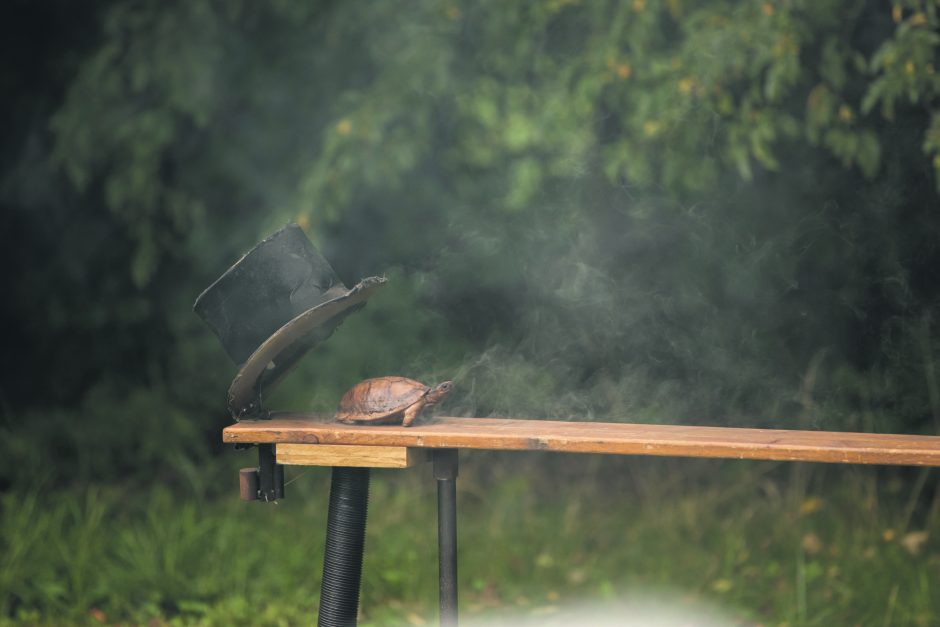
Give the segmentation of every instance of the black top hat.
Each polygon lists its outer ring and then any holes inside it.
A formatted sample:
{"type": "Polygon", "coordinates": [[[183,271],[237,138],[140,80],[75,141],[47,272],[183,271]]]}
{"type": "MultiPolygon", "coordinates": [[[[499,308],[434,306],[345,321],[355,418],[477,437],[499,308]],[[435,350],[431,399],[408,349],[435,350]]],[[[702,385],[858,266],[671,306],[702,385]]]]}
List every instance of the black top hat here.
{"type": "Polygon", "coordinates": [[[260,393],[277,383],[306,351],[329,337],[347,315],[363,307],[367,298],[387,280],[377,277],[366,278],[350,290],[346,288],[330,266],[296,224],[289,224],[257,245],[230,268],[197,298],[193,309],[215,332],[228,354],[241,367],[230,388],[228,398],[229,408],[236,420],[261,415],[260,393]]]}

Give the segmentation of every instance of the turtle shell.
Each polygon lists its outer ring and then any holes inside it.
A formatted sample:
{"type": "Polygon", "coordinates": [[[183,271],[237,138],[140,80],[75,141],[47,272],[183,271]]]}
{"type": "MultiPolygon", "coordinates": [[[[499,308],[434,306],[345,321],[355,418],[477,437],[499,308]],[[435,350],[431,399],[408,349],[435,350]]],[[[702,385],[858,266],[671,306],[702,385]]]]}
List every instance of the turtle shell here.
{"type": "Polygon", "coordinates": [[[402,377],[382,377],[362,381],[347,391],[341,399],[336,415],[337,420],[351,422],[370,422],[390,418],[406,409],[426,396],[430,388],[421,382],[402,377]]]}

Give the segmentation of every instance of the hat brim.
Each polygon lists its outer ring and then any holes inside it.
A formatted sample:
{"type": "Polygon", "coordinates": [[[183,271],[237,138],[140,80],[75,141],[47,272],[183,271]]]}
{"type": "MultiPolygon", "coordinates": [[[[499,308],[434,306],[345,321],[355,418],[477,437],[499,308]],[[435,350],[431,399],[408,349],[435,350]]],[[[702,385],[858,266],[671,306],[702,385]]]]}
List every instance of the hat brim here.
{"type": "Polygon", "coordinates": [[[295,365],[301,356],[314,346],[327,339],[349,314],[363,307],[367,299],[387,281],[382,277],[370,277],[363,280],[351,289],[296,316],[276,331],[259,346],[241,366],[229,389],[228,396],[229,409],[236,420],[258,416],[261,411],[260,398],[262,392],[271,388],[295,365]]]}

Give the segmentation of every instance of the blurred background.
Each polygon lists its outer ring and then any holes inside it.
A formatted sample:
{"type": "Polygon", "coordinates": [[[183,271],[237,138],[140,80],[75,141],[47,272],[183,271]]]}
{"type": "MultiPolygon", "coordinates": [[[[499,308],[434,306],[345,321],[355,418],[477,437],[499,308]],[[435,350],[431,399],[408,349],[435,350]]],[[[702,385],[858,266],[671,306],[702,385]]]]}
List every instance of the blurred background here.
{"type": "MultiPolygon", "coordinates": [[[[287,499],[278,506],[239,503],[235,469],[256,459],[221,445],[226,389],[237,368],[191,309],[196,296],[253,244],[289,221],[300,224],[349,286],[364,276],[386,275],[390,283],[303,362],[268,401],[276,409],[332,411],[343,391],[366,376],[402,375],[457,383],[441,412],[465,415],[939,434],[940,430],[940,4],[936,0],[830,1],[547,0],[542,2],[150,0],[9,0],[2,8],[0,227],[5,282],[0,420],[0,624],[309,624],[316,615],[329,472],[288,472],[287,499]]],[[[648,589],[721,607],[736,625],[930,625],[939,623],[940,507],[937,472],[752,462],[479,453],[461,458],[461,612],[482,621],[506,611],[548,617],[569,602],[605,602],[648,589]]],[[[436,548],[414,540],[435,534],[433,483],[426,468],[375,473],[362,598],[363,624],[424,624],[436,621],[436,548]]]]}

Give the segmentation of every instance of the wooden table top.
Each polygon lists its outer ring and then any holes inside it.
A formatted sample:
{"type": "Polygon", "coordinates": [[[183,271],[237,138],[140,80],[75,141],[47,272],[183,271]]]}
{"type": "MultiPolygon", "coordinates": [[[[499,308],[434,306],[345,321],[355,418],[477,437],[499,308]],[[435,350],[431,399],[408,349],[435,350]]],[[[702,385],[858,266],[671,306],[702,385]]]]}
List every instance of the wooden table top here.
{"type": "Polygon", "coordinates": [[[559,452],[825,462],[833,463],[940,466],[940,436],[932,436],[670,425],[559,421],[497,418],[436,417],[407,428],[393,425],[347,425],[335,422],[331,416],[299,413],[278,413],[269,420],[243,421],[223,429],[223,441],[230,443],[292,443],[429,448],[548,451],[559,452]]]}

